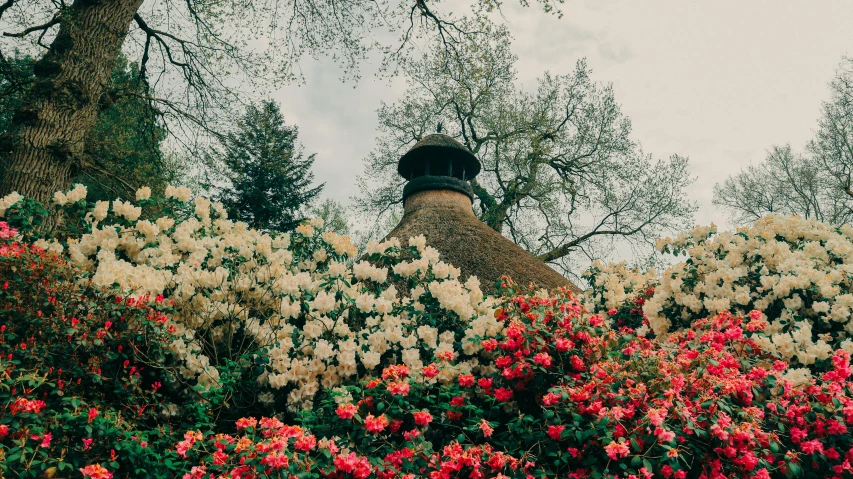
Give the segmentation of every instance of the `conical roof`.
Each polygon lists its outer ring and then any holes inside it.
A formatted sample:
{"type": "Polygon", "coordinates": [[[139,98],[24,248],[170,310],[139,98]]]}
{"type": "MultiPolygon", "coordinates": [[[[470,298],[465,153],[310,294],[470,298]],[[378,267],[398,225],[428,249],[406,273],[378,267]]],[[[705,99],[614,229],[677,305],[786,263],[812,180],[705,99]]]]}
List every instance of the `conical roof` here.
{"type": "Polygon", "coordinates": [[[398,170],[403,177],[410,180],[404,193],[404,215],[400,222],[387,236],[403,240],[420,235],[425,236],[428,245],[438,249],[442,260],[460,269],[464,278],[473,275],[479,277],[484,292],[494,292],[498,281],[505,275],[518,284],[549,288],[568,287],[577,292],[578,288],[562,275],[528,252],[482,222],[474,215],[468,181],[480,171],[480,163],[462,144],[445,135],[437,134],[425,137],[401,158],[398,170]],[[454,177],[430,174],[413,178],[403,173],[410,171],[424,171],[423,165],[452,157],[470,167],[473,174],[454,177]]]}
{"type": "Polygon", "coordinates": [[[426,243],[439,251],[442,260],[460,269],[464,278],[473,275],[480,279],[483,291],[489,293],[495,291],[497,282],[504,274],[520,285],[526,286],[530,284],[550,289],[568,287],[577,292],[581,291],[566,278],[539,259],[480,221],[474,214],[468,197],[455,191],[437,190],[416,193],[406,200],[405,213],[398,225],[386,237],[403,240],[423,234],[426,239],[426,243]]]}

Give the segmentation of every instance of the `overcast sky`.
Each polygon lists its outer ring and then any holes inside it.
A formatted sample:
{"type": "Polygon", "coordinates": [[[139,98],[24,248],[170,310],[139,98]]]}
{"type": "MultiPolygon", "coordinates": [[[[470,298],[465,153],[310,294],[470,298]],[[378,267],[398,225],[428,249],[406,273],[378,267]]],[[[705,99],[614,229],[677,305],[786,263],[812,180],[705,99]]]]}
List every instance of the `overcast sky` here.
{"type": "MultiPolygon", "coordinates": [[[[694,2],[654,0],[565,0],[562,20],[545,14],[536,5],[524,9],[507,0],[503,12],[513,37],[520,82],[526,87],[533,87],[537,77],[547,70],[559,75],[571,72],[577,60],[586,56],[595,81],[614,84],[616,99],[633,124],[634,140],[640,142],[646,152],[661,158],[677,153],[689,157],[697,181],[691,196],[701,204],[696,223],[726,225],[726,215],[711,204],[713,186],[746,165],[760,161],[773,144],[790,143],[799,151],[814,133],[821,103],[828,98],[827,85],[843,55],[853,55],[852,1],[737,1],[694,2]]],[[[306,152],[318,154],[314,172],[318,180],[326,183],[325,195],[345,202],[356,193],[355,177],[362,171],[362,160],[373,147],[376,135],[376,111],[381,101],[393,102],[403,94],[402,82],[389,83],[372,77],[369,63],[359,84],[341,84],[338,72],[329,60],[302,64],[307,84],[282,88],[276,96],[289,123],[298,125],[306,152]]],[[[453,0],[440,3],[442,10],[452,7],[453,0]]]]}

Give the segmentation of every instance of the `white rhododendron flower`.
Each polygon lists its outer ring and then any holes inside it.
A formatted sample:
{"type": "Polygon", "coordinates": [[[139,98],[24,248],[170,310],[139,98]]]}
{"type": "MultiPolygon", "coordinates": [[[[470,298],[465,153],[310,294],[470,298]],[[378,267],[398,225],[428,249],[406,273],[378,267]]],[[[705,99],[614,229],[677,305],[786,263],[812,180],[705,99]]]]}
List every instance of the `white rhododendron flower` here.
{"type": "MultiPolygon", "coordinates": [[[[410,366],[414,374],[443,354],[452,355],[459,363],[446,369],[437,380],[452,381],[458,374],[479,368],[478,354],[484,353],[473,339],[498,336],[505,325],[494,318],[494,300],[484,297],[477,278],[461,278],[459,269],[441,261],[438,251],[426,245],[424,237],[409,238],[403,243],[395,239],[368,245],[363,259],[349,237],[325,230],[322,219],[303,222],[292,234],[274,234],[251,229],[245,223],[228,220],[222,205],[198,196],[189,212],[148,217],[144,208],[122,200],[95,203],[85,215],[91,226],[89,232],[68,241],[64,253],[61,243],[42,241],[37,245],[62,254],[84,271],[81,283],[108,293],[169,302],[174,310],[168,323],[176,338],[171,345],[181,382],[187,387],[217,388],[222,377],[219,351],[250,355],[262,368],[256,379],[261,388],[257,400],[266,404],[283,401],[290,410],[311,409],[317,391],[339,387],[345,380],[397,361],[410,366]]],[[[164,196],[188,203],[192,195],[188,188],[168,186],[164,196]]],[[[69,205],[85,197],[85,188],[78,186],[56,197],[69,205]]],[[[0,200],[4,209],[20,200],[20,195],[10,195],[0,200]]],[[[136,200],[151,199],[150,188],[139,188],[136,200]]]]}
{"type": "Polygon", "coordinates": [[[660,239],[656,244],[660,251],[687,255],[687,259],[668,268],[659,275],[653,269],[646,272],[630,270],[621,264],[605,266],[596,262],[587,275],[594,280],[586,299],[587,306],[599,312],[630,303],[641,291],[654,287],[654,293],[641,307],[653,332],[660,337],[672,330],[688,327],[692,322],[726,310],[743,314],[755,309],[767,314],[771,324],[757,340],[763,348],[803,365],[810,365],[830,357],[833,350],[846,344],[853,333],[853,227],[847,225],[837,228],[824,223],[795,216],[768,215],[751,225],[732,232],[717,233],[716,227],[699,227],[673,238],[660,239]]]}
{"type": "Polygon", "coordinates": [[[152,193],[151,188],[147,186],[143,186],[136,191],[135,196],[137,201],[147,200],[150,199],[152,193]]]}

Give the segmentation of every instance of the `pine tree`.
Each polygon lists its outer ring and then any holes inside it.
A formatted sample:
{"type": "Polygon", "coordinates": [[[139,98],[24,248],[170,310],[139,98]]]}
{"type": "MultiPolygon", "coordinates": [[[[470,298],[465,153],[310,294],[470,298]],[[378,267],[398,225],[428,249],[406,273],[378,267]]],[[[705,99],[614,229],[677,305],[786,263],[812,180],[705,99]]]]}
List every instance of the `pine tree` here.
{"type": "Polygon", "coordinates": [[[303,210],[322,190],[323,184],[311,187],[314,178],[311,169],[316,155],[304,156],[297,143],[298,127],[287,126],[277,105],[272,101],[264,101],[260,105],[250,104],[234,130],[223,138],[220,148],[210,154],[212,159],[223,166],[228,185],[224,187],[214,188],[216,198],[224,204],[231,217],[246,222],[256,229],[285,232],[294,229],[303,218],[303,210]]]}

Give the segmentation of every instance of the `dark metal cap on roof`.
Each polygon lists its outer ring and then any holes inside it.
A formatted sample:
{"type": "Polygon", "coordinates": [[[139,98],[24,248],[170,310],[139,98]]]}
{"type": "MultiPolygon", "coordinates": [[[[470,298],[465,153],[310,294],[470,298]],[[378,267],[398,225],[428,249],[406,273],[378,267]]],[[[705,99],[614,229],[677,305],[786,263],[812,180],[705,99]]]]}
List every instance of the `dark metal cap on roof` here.
{"type": "Polygon", "coordinates": [[[481,166],[479,160],[463,145],[454,139],[444,134],[431,134],[421,139],[405,154],[400,159],[398,165],[398,173],[404,178],[408,180],[421,176],[453,176],[465,181],[475,177],[480,172],[481,166]]]}

